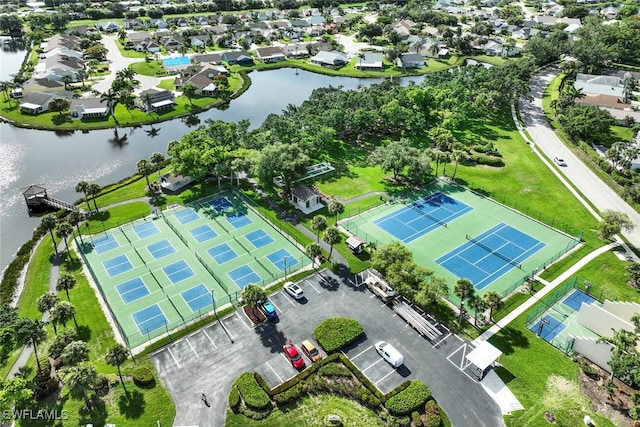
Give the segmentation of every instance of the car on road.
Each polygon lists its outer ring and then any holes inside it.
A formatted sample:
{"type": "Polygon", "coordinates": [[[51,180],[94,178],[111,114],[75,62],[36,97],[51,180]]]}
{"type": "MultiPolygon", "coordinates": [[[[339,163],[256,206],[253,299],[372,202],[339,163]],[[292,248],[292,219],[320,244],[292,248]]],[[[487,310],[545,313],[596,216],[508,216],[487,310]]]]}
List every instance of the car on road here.
{"type": "Polygon", "coordinates": [[[306,340],[302,342],[301,347],[303,353],[313,362],[314,362],[318,361],[322,359],[322,356],[317,349],[309,340],[306,340]]]}
{"type": "Polygon", "coordinates": [[[553,160],[559,166],[567,166],[567,165],[564,159],[561,157],[556,156],[553,160]]]}
{"type": "Polygon", "coordinates": [[[300,370],[305,368],[305,363],[297,349],[293,344],[289,342],[283,346],[283,350],[285,355],[295,369],[300,370]]]}
{"type": "Polygon", "coordinates": [[[395,368],[397,368],[403,364],[404,360],[402,354],[390,344],[383,341],[381,341],[375,344],[375,348],[379,355],[395,368]]]}
{"type": "Polygon", "coordinates": [[[276,317],[277,315],[276,311],[272,303],[267,299],[262,305],[262,310],[267,318],[272,319],[276,317]]]}
{"type": "Polygon", "coordinates": [[[296,284],[292,282],[286,282],[284,286],[285,291],[292,297],[297,300],[305,298],[305,296],[303,290],[296,284]]]}

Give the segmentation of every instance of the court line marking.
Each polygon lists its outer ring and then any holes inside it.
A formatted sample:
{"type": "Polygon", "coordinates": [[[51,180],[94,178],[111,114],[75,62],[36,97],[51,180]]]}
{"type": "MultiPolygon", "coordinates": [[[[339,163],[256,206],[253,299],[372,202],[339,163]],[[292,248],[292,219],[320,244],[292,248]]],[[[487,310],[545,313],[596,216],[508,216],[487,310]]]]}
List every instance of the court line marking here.
{"type": "Polygon", "coordinates": [[[215,343],[211,338],[206,331],[206,329],[202,329],[202,333],[203,331],[205,335],[209,340],[214,347],[215,348],[217,349],[217,347],[215,343]]]}
{"type": "Polygon", "coordinates": [[[397,371],[393,370],[387,374],[378,380],[379,381],[374,382],[374,385],[378,385],[377,384],[385,379],[391,375],[395,372],[397,371]]]}
{"type": "Polygon", "coordinates": [[[373,345],[372,345],[368,347],[353,357],[350,358],[350,360],[353,360],[361,355],[370,349],[373,348],[373,345]]]}
{"type": "Polygon", "coordinates": [[[198,353],[197,353],[192,345],[187,338],[186,341],[189,346],[196,356],[198,359],[199,357],[198,353]]]}
{"type": "Polygon", "coordinates": [[[277,377],[281,384],[282,383],[285,382],[282,379],[273,368],[269,363],[267,360],[266,364],[277,377]]]}
{"type": "Polygon", "coordinates": [[[241,322],[247,329],[251,330],[251,327],[245,323],[245,322],[240,315],[238,311],[236,311],[236,314],[238,318],[239,318],[241,322]]]}
{"type": "Polygon", "coordinates": [[[178,367],[179,368],[181,368],[181,366],[179,362],[178,362],[176,358],[171,351],[169,347],[167,347],[167,349],[169,353],[178,367]]]}
{"type": "Polygon", "coordinates": [[[378,360],[367,367],[368,368],[361,369],[361,373],[362,371],[363,373],[372,367],[383,361],[382,357],[381,359],[380,357],[378,360]]]}
{"type": "Polygon", "coordinates": [[[312,283],[305,279],[305,283],[309,284],[309,286],[310,286],[319,294],[321,293],[312,283]]]}

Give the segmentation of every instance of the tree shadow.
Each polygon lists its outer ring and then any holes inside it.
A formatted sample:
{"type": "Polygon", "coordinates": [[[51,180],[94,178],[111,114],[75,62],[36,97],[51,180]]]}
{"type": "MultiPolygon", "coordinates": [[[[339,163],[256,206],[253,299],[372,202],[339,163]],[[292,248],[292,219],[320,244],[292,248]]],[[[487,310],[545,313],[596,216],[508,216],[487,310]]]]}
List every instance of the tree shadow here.
{"type": "Polygon", "coordinates": [[[500,332],[489,339],[489,342],[505,354],[513,354],[516,348],[526,349],[530,347],[529,340],[521,331],[510,326],[508,326],[500,330],[500,332]]]}
{"type": "Polygon", "coordinates": [[[85,342],[89,342],[92,332],[91,328],[89,326],[85,325],[80,325],[76,328],[77,334],[77,339],[85,342]]]}
{"type": "Polygon", "coordinates": [[[79,416],[80,425],[92,424],[95,425],[104,425],[106,421],[108,415],[105,403],[99,399],[91,399],[91,408],[87,409],[83,405],[78,412],[79,416]]]}
{"type": "Polygon", "coordinates": [[[125,395],[121,395],[118,400],[118,406],[120,413],[124,415],[127,419],[135,419],[140,417],[144,412],[146,404],[144,394],[136,390],[131,391],[133,392],[126,392],[125,395]]]}
{"type": "Polygon", "coordinates": [[[499,366],[494,369],[494,370],[506,385],[516,378],[510,371],[503,367],[499,366]]]}
{"type": "Polygon", "coordinates": [[[271,353],[278,353],[282,351],[282,346],[288,342],[288,340],[282,331],[279,330],[276,323],[266,322],[255,328],[256,333],[259,335],[261,342],[264,347],[269,348],[271,353]]]}

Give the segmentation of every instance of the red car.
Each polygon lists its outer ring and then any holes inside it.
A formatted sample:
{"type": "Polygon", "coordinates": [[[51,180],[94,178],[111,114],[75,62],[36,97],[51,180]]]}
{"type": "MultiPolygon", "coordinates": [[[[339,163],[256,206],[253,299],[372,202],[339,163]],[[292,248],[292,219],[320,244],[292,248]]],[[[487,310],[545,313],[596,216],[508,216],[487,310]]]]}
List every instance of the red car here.
{"type": "Polygon", "coordinates": [[[284,355],[288,358],[292,365],[295,369],[300,370],[305,368],[305,363],[297,349],[292,343],[288,343],[283,346],[284,355]]]}

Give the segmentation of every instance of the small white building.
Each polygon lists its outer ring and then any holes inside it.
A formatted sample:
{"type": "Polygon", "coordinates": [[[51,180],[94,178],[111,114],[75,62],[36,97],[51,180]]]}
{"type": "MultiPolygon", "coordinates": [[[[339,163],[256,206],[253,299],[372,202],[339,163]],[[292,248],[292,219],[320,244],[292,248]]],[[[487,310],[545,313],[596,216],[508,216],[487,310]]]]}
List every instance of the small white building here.
{"type": "Polygon", "coordinates": [[[291,190],[289,200],[294,206],[306,214],[314,212],[320,209],[324,206],[322,203],[322,197],[311,188],[303,185],[298,185],[291,190]]]}
{"type": "Polygon", "coordinates": [[[185,187],[195,180],[189,176],[174,175],[170,172],[161,175],[158,179],[159,184],[162,188],[172,192],[178,191],[185,187]]]}

